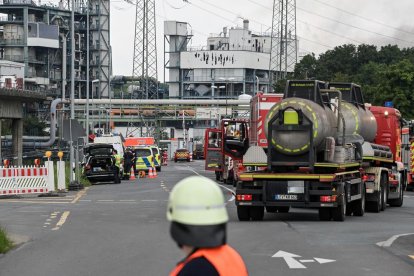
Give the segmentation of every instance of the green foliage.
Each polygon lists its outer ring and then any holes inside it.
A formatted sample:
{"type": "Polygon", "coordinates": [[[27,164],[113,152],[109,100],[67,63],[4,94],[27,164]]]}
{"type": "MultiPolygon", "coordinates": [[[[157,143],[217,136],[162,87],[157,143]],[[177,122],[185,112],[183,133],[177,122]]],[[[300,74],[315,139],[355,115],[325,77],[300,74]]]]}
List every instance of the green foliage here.
{"type": "Polygon", "coordinates": [[[46,126],[45,122],[41,121],[36,117],[32,116],[28,116],[23,119],[23,131],[24,135],[35,136],[43,136],[47,135],[44,130],[47,126],[46,126]]]}
{"type": "Polygon", "coordinates": [[[10,250],[13,246],[13,245],[12,241],[8,238],[6,231],[2,228],[0,226],[0,254],[3,254],[10,250]]]}
{"type": "Polygon", "coordinates": [[[376,46],[363,44],[358,46],[347,44],[333,49],[321,54],[317,59],[314,54],[306,56],[296,65],[293,78],[298,79],[317,79],[327,81],[354,82],[361,85],[364,93],[365,101],[377,105],[383,105],[387,101],[392,101],[395,107],[400,110],[403,115],[406,119],[414,118],[414,110],[410,108],[410,104],[414,99],[414,48],[409,48],[401,49],[394,45],[383,46],[378,50],[376,46]]]}

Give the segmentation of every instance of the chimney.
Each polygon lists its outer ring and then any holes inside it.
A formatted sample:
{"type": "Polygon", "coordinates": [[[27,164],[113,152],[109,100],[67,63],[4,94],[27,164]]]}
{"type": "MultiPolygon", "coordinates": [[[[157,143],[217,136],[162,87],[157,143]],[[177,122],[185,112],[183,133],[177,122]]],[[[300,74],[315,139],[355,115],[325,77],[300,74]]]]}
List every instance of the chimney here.
{"type": "Polygon", "coordinates": [[[227,35],[227,27],[223,27],[223,36],[226,37],[227,35]]]}
{"type": "Polygon", "coordinates": [[[246,30],[250,29],[249,28],[249,20],[245,19],[243,21],[243,28],[246,30]]]}

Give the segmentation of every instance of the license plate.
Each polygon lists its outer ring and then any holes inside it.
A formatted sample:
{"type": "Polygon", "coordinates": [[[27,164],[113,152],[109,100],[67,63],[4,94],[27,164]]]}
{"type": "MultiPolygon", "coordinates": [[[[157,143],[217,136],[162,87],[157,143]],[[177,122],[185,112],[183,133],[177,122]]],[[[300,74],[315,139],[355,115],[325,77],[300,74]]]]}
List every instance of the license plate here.
{"type": "Polygon", "coordinates": [[[277,194],[279,195],[275,195],[275,199],[278,200],[297,200],[297,198],[298,200],[297,195],[293,195],[277,194]]]}
{"type": "Polygon", "coordinates": [[[100,167],[94,167],[93,170],[94,172],[98,172],[102,170],[101,169],[100,167]]]}

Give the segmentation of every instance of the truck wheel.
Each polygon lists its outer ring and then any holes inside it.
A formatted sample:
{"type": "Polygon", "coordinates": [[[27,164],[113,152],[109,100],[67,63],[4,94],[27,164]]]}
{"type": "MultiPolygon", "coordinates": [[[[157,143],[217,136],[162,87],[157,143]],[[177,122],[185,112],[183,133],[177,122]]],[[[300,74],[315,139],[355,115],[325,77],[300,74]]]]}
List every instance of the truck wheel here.
{"type": "Polygon", "coordinates": [[[331,208],[319,208],[319,219],[322,221],[330,221],[332,216],[331,215],[331,208]]]}
{"type": "Polygon", "coordinates": [[[216,171],[215,174],[217,182],[218,181],[220,180],[220,176],[219,172],[216,171]]]}
{"type": "Polygon", "coordinates": [[[371,202],[368,203],[369,210],[376,213],[380,212],[381,208],[381,202],[383,201],[382,197],[383,198],[382,186],[380,185],[379,189],[381,189],[375,193],[376,195],[375,201],[371,202]]]}
{"type": "Polygon", "coordinates": [[[400,191],[398,199],[394,199],[390,200],[389,201],[390,206],[395,207],[401,207],[403,204],[403,191],[402,187],[400,187],[400,191]]]}
{"type": "Polygon", "coordinates": [[[363,216],[365,212],[365,186],[363,185],[362,187],[361,198],[353,203],[353,212],[354,216],[363,216]]]}
{"type": "Polygon", "coordinates": [[[237,206],[237,214],[239,221],[248,221],[250,220],[250,216],[249,211],[250,207],[246,206],[237,206]]]}
{"type": "Polygon", "coordinates": [[[253,206],[251,207],[250,208],[250,216],[253,221],[259,221],[263,220],[264,214],[264,207],[262,206],[253,206]]]}
{"type": "Polygon", "coordinates": [[[332,217],[334,221],[344,221],[346,216],[347,208],[347,206],[345,194],[342,194],[341,197],[342,204],[337,207],[332,209],[332,217]]]}
{"type": "Polygon", "coordinates": [[[386,209],[387,199],[388,195],[386,181],[386,175],[382,175],[381,178],[381,184],[380,182],[381,188],[381,194],[382,192],[381,206],[380,210],[383,211],[386,209]]]}

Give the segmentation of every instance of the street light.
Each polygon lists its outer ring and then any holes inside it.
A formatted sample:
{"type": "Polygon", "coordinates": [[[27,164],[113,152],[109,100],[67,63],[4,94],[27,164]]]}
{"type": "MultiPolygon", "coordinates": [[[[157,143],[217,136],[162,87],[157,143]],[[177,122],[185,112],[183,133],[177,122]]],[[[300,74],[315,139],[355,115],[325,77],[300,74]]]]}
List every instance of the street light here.
{"type": "Polygon", "coordinates": [[[226,87],[225,85],[226,89],[226,118],[227,116],[227,107],[228,91],[228,82],[231,81],[232,81],[236,78],[231,77],[229,78],[225,78],[221,77],[218,79],[222,80],[226,82],[226,87]]]}
{"type": "MultiPolygon", "coordinates": [[[[88,90],[86,102],[86,118],[87,134],[89,140],[90,129],[89,120],[89,90],[88,90]]],[[[94,96],[94,91],[93,86],[94,88],[94,83],[96,83],[100,81],[99,79],[95,79],[91,81],[92,85],[92,105],[93,103],[93,98],[94,100],[93,94],[94,96]]],[[[95,91],[96,93],[96,89],[95,87],[95,91]]],[[[93,129],[93,125],[92,123],[92,127],[93,129]]]]}
{"type": "MultiPolygon", "coordinates": [[[[221,88],[225,88],[225,86],[215,86],[213,85],[211,86],[212,90],[212,98],[214,98],[214,89],[217,88],[218,88],[218,95],[220,94],[220,90],[221,88]]],[[[214,120],[211,120],[211,127],[214,127],[214,120]]],[[[210,113],[210,120],[211,118],[211,111],[210,113]]],[[[218,112],[216,112],[217,114],[218,116],[218,112]]]]}

